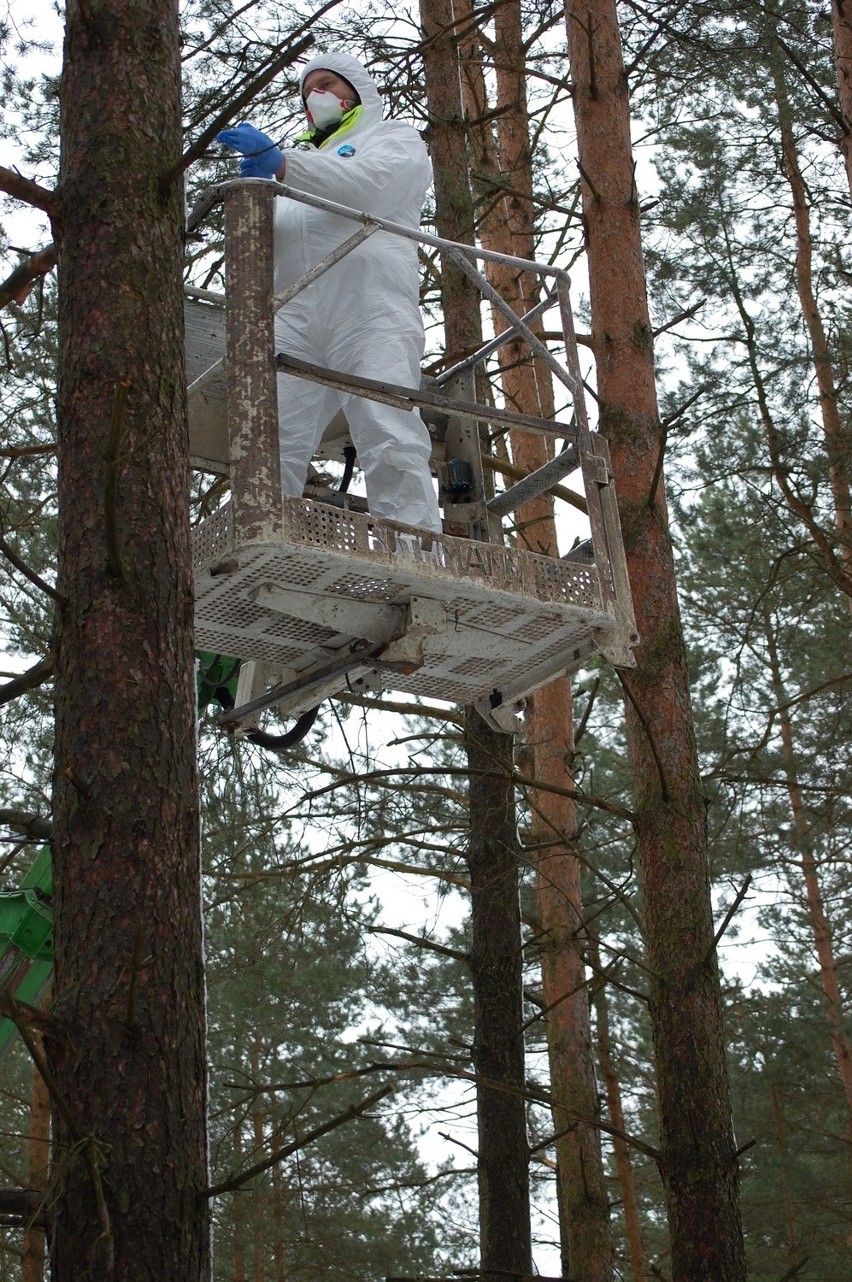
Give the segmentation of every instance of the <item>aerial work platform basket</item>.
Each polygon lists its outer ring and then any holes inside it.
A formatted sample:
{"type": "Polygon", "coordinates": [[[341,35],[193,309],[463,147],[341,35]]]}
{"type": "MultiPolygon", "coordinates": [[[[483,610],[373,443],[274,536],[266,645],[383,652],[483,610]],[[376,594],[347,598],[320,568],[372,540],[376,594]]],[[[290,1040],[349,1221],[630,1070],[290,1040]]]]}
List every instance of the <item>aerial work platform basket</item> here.
{"type": "MultiPolygon", "coordinates": [[[[566,274],[559,269],[448,241],[261,180],[226,182],[208,197],[225,201],[227,298],[188,290],[187,329],[191,449],[196,466],[230,475],[231,499],[194,529],[197,648],[250,660],[245,664],[235,705],[219,721],[236,728],[254,726],[262,708],[274,706],[280,715],[299,717],[326,697],[382,688],[476,706],[495,728],[513,730],[523,697],[599,654],[618,666],[631,666],[636,634],[606,442],[588,427],[566,274]],[[475,353],[416,389],[348,376],[274,352],[274,311],[377,229],[432,245],[471,277],[507,327],[475,353]],[[363,500],[334,493],[326,479],[312,474],[303,498],[282,497],[279,469],[276,380],[278,369],[372,399],[421,410],[433,440],[433,468],[441,483],[445,534],[436,534],[371,517],[363,500]],[[522,339],[568,391],[570,412],[561,423],[477,402],[473,374],[504,342],[522,339]],[[293,198],[352,219],[358,230],[281,297],[272,294],[272,200],[293,198]],[[573,473],[580,474],[590,537],[580,548],[552,558],[504,542],[502,519],[573,473]],[[489,496],[482,454],[481,425],[543,434],[563,443],[546,466],[489,496]],[[496,260],[545,279],[544,299],[522,318],[510,308],[476,267],[476,259],[496,260]],[[548,307],[560,309],[565,360],[561,363],[530,327],[548,307]]],[[[332,422],[320,452],[338,458],[347,439],[345,422],[332,422]]]]}

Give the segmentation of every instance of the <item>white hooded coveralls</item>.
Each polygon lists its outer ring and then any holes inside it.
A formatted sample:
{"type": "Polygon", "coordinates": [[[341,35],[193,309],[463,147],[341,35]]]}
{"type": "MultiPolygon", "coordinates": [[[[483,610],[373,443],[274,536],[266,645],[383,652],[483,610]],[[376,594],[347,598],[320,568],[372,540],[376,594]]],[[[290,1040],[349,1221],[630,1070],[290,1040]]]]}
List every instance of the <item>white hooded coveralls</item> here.
{"type": "MultiPolygon", "coordinates": [[[[351,252],[279,311],[275,323],[276,350],[345,373],[419,388],[424,332],[419,307],[417,243],[379,231],[351,252]]],[[[277,383],[283,493],[301,496],[311,458],[327,425],[340,407],[344,410],[365,476],[369,507],[373,515],[441,531],[440,514],[429,470],[430,439],[420,415],[325,387],[281,373],[277,383]]],[[[347,79],[361,98],[361,110],[315,149],[284,148],[285,183],[292,188],[416,228],[432,175],[427,151],[416,129],[399,121],[382,119],[382,105],[375,83],[356,58],[335,53],[314,58],[302,71],[301,84],[313,70],[329,70],[347,79]]],[[[275,201],[275,292],[281,292],[357,231],[359,224],[286,198],[275,201]]]]}

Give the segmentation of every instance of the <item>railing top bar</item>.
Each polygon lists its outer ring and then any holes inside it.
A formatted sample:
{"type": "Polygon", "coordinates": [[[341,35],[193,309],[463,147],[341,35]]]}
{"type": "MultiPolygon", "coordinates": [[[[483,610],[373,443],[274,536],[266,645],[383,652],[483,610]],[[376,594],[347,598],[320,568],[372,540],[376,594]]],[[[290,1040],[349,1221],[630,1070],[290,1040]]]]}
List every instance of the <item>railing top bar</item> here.
{"type": "Polygon", "coordinates": [[[451,241],[416,228],[412,228],[374,215],[369,215],[329,200],[298,191],[286,185],[264,179],[236,179],[222,183],[211,189],[222,197],[228,189],[250,185],[264,188],[267,192],[271,189],[276,197],[285,197],[354,221],[375,224],[392,234],[440,249],[460,251],[472,258],[504,264],[545,276],[550,276],[560,279],[570,286],[570,278],[565,269],[459,242],[451,241]]]}
{"type": "Polygon", "coordinates": [[[187,297],[220,305],[226,304],[226,294],[189,285],[184,285],[184,293],[187,297]]]}

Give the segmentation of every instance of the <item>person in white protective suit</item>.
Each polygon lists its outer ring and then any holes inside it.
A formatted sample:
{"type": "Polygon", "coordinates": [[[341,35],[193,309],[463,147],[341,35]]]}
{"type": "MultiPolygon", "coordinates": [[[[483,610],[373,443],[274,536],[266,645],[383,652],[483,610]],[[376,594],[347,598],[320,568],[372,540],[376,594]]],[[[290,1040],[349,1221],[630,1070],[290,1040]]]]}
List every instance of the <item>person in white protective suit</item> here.
{"type": "MultiPolygon", "coordinates": [[[[413,126],[382,118],[382,103],[374,80],[353,56],[333,52],[313,59],[304,69],[299,82],[310,128],[292,147],[278,148],[268,137],[246,123],[219,135],[219,140],[243,153],[242,176],[274,177],[297,190],[416,228],[433,173],[425,146],[413,126]]],[[[424,332],[419,307],[419,286],[416,242],[377,231],[279,310],[275,323],[276,351],[348,374],[419,388],[424,332]]],[[[327,388],[294,376],[278,374],[278,394],[283,492],[301,496],[309,462],[336,410],[343,408],[366,480],[368,502],[371,514],[441,532],[440,513],[429,470],[430,440],[421,415],[327,388]]],[[[358,223],[286,198],[275,201],[275,293],[281,292],[358,230],[358,223]]]]}

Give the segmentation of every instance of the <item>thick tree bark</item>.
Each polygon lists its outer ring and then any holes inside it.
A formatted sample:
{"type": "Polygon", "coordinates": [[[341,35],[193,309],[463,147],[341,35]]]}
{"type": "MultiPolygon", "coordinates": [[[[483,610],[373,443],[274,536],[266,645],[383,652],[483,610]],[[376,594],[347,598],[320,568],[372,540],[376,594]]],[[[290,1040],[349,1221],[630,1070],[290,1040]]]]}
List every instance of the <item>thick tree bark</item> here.
{"type": "MultiPolygon", "coordinates": [[[[512,737],[494,732],[471,707],[465,714],[465,744],[471,772],[469,864],[471,880],[472,951],[471,962],[475,1012],[473,1063],[478,1077],[500,1085],[477,1084],[477,1111],[479,1132],[480,1252],[484,1282],[505,1282],[514,1275],[527,1277],[532,1271],[529,1195],[529,1159],[524,1100],[524,1056],[519,886],[520,850],[516,831],[512,737]]],[[[423,51],[430,119],[429,142],[435,174],[436,219],[440,235],[472,244],[475,235],[470,187],[467,138],[463,117],[458,50],[452,27],[456,16],[449,0],[420,0],[424,40],[423,51]]],[[[482,340],[478,292],[461,273],[445,264],[442,274],[442,300],[447,350],[455,356],[476,348],[482,340]]]]}
{"type": "Polygon", "coordinates": [[[61,94],[59,472],[59,591],[56,630],[56,736],[54,789],[55,979],[50,1059],[58,1097],[51,1199],[55,1215],[52,1280],[171,1278],[192,1282],[209,1276],[205,1107],[204,1003],[193,682],[193,603],[188,518],[188,452],[183,365],[181,186],[162,191],[159,178],[180,156],[180,69],[177,12],[173,0],[69,0],[61,94]]]}
{"type": "Polygon", "coordinates": [[[746,1276],[739,1205],[739,1173],[733,1137],[711,906],[704,803],[696,753],[665,498],[661,479],[652,493],[664,441],[656,404],[652,349],[633,171],[628,96],[614,0],[567,1],[566,11],[588,251],[594,351],[597,371],[601,431],[609,439],[641,644],[636,671],[625,679],[628,739],[635,787],[638,847],[643,887],[661,1134],[661,1167],[670,1225],[673,1282],[733,1282],[746,1276]]]}
{"type": "Polygon", "coordinates": [[[479,1124],[478,1173],[480,1193],[482,1268],[486,1282],[497,1282],[513,1275],[527,1276],[532,1272],[529,1208],[528,1149],[523,1093],[525,1082],[522,1022],[522,982],[518,858],[514,797],[507,785],[513,770],[513,737],[494,734],[473,709],[466,709],[465,734],[471,775],[469,789],[471,828],[467,855],[473,908],[470,962],[475,1004],[474,1066],[477,1076],[504,1089],[477,1086],[477,1112],[479,1124]]]}

